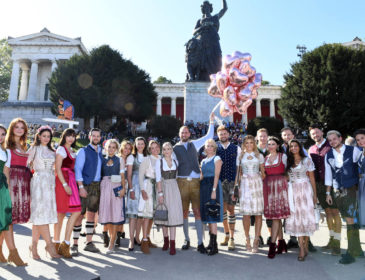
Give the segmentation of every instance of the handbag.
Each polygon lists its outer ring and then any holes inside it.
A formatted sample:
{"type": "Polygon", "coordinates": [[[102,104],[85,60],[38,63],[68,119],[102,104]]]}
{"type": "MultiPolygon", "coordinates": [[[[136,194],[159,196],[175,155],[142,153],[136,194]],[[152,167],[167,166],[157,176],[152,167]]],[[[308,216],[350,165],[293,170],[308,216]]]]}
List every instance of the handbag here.
{"type": "Polygon", "coordinates": [[[121,183],[121,175],[111,175],[110,179],[112,183],[121,183]]]}
{"type": "Polygon", "coordinates": [[[220,207],[221,207],[219,203],[215,200],[211,200],[204,204],[206,205],[205,206],[206,216],[214,219],[219,218],[220,212],[220,207]]]}
{"type": "Polygon", "coordinates": [[[113,188],[113,189],[115,197],[119,197],[119,191],[120,191],[124,188],[121,186],[120,186],[113,188]]]}
{"type": "Polygon", "coordinates": [[[162,222],[168,221],[168,213],[167,206],[164,204],[158,204],[155,211],[154,216],[154,220],[157,221],[164,221],[162,222]]]}

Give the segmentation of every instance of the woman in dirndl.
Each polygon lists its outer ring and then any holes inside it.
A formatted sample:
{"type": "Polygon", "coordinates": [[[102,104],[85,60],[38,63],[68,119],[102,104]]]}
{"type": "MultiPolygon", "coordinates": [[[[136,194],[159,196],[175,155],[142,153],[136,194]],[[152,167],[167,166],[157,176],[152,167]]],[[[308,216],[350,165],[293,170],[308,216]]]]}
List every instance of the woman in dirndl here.
{"type": "Polygon", "coordinates": [[[281,151],[280,142],[278,138],[271,136],[268,139],[268,148],[269,154],[266,156],[264,164],[266,176],[263,183],[264,187],[264,212],[265,218],[273,220],[268,256],[270,258],[274,258],[276,254],[282,254],[283,251],[287,252],[287,245],[283,238],[282,223],[281,219],[285,219],[290,216],[290,212],[288,196],[288,185],[285,173],[287,162],[287,156],[281,151]],[[276,240],[278,237],[278,245],[276,249],[276,240]]]}
{"type": "Polygon", "coordinates": [[[139,184],[141,191],[141,196],[139,200],[138,218],[143,218],[142,230],[143,232],[143,238],[141,246],[142,253],[149,254],[150,252],[149,248],[156,248],[157,246],[152,243],[150,239],[150,232],[152,227],[153,221],[153,216],[156,203],[155,184],[156,186],[155,169],[156,161],[160,160],[159,152],[160,154],[160,146],[158,142],[154,140],[151,140],[148,145],[148,150],[150,154],[141,164],[139,170],[139,184]]]}
{"type": "Polygon", "coordinates": [[[262,216],[264,209],[263,186],[263,178],[265,178],[264,161],[264,157],[258,150],[256,145],[255,138],[251,135],[247,135],[244,139],[242,145],[242,152],[237,163],[238,169],[237,167],[236,186],[240,180],[240,188],[239,192],[240,202],[240,211],[243,215],[243,225],[246,238],[246,250],[254,253],[258,252],[260,232],[261,232],[262,220],[262,216]],[[250,239],[249,233],[251,222],[251,216],[254,216],[255,220],[255,236],[252,249],[250,239]]]}
{"type": "Polygon", "coordinates": [[[358,189],[358,204],[359,218],[358,222],[360,227],[365,227],[365,129],[358,129],[354,134],[357,144],[362,150],[362,152],[360,156],[358,161],[359,171],[359,177],[360,177],[358,189]]]}

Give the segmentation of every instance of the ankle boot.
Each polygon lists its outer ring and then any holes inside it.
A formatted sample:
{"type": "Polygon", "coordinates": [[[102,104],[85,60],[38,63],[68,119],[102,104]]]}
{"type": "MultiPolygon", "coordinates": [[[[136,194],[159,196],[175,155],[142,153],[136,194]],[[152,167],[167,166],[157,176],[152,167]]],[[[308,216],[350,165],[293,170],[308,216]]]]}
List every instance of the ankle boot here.
{"type": "Polygon", "coordinates": [[[217,235],[215,234],[211,234],[212,246],[210,250],[208,251],[208,255],[214,255],[218,253],[217,235]]]}
{"type": "Polygon", "coordinates": [[[115,243],[117,247],[120,247],[120,241],[121,235],[122,233],[118,231],[117,233],[117,237],[115,243]]]}
{"type": "Polygon", "coordinates": [[[0,263],[7,263],[7,261],[3,254],[2,250],[2,246],[0,246],[0,263]]]}
{"type": "Polygon", "coordinates": [[[170,240],[170,250],[169,254],[171,255],[175,255],[176,254],[175,241],[176,240],[170,240]]]}
{"type": "Polygon", "coordinates": [[[18,253],[17,249],[12,249],[14,250],[10,250],[8,258],[8,263],[15,264],[17,266],[27,266],[27,263],[24,263],[20,257],[18,253]]]}
{"type": "Polygon", "coordinates": [[[167,251],[169,247],[169,237],[164,237],[164,244],[162,248],[163,251],[167,251]]]}
{"type": "Polygon", "coordinates": [[[276,244],[270,241],[269,247],[268,258],[272,259],[275,258],[276,252],[276,244]]]}
{"type": "Polygon", "coordinates": [[[226,233],[224,241],[223,241],[219,244],[222,246],[228,246],[229,238],[229,232],[228,234],[226,233]]]}
{"type": "Polygon", "coordinates": [[[208,251],[212,249],[212,235],[210,231],[209,232],[209,236],[210,238],[208,246],[206,248],[208,251]]]}
{"type": "Polygon", "coordinates": [[[110,239],[107,232],[105,231],[104,230],[103,235],[104,246],[106,249],[109,245],[110,239]]]}
{"type": "Polygon", "coordinates": [[[72,258],[71,254],[70,253],[70,245],[68,245],[63,241],[59,246],[58,250],[58,254],[64,257],[65,258],[72,258]]]}
{"type": "Polygon", "coordinates": [[[141,245],[141,251],[145,254],[150,254],[150,252],[148,242],[147,240],[142,240],[141,245]]]}
{"type": "Polygon", "coordinates": [[[287,254],[287,245],[284,239],[280,240],[278,240],[278,245],[276,254],[282,254],[282,253],[284,250],[287,254]]]}

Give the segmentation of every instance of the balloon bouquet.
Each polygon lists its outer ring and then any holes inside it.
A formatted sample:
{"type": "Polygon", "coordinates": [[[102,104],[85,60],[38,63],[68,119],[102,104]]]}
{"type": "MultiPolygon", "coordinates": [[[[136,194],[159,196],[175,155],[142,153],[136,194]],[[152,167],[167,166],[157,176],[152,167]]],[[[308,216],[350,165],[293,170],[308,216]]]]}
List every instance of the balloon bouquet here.
{"type": "Polygon", "coordinates": [[[250,63],[252,56],[248,53],[243,53],[236,51],[231,55],[226,55],[223,59],[222,71],[215,74],[210,75],[211,83],[208,89],[208,94],[213,97],[221,98],[222,100],[214,107],[213,112],[220,104],[220,115],[224,118],[229,116],[236,112],[246,115],[248,107],[252,104],[252,99],[254,99],[258,96],[257,89],[261,86],[262,74],[256,73],[256,69],[252,67],[250,63]]]}

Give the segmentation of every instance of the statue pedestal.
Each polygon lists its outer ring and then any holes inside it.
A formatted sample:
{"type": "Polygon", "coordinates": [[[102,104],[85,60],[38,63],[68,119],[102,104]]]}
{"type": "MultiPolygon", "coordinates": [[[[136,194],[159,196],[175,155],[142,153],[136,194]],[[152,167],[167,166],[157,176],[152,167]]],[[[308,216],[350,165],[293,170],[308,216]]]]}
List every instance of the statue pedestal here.
{"type": "MultiPolygon", "coordinates": [[[[212,110],[221,100],[220,98],[215,98],[208,95],[207,90],[210,84],[209,82],[186,82],[184,90],[184,122],[192,120],[196,123],[197,122],[209,122],[209,116],[212,110]]],[[[219,113],[219,108],[215,110],[215,114],[219,119],[227,121],[233,121],[233,116],[226,118],[222,118],[219,113]]]]}

